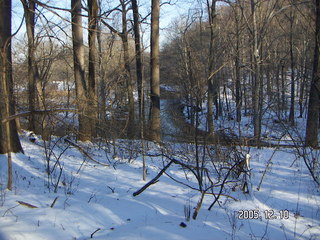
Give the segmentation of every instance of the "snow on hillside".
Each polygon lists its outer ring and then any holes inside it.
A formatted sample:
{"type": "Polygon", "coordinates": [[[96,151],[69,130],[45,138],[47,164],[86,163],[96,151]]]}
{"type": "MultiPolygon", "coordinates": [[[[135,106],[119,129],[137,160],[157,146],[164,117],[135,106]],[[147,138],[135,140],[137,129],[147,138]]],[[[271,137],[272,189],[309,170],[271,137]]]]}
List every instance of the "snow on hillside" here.
{"type": "MultiPolygon", "coordinates": [[[[197,220],[186,221],[185,212],[189,205],[195,207],[200,194],[174,181],[164,174],[159,181],[134,198],[131,194],[147,183],[142,180],[142,161],[140,156],[130,161],[120,154],[111,158],[105,151],[92,144],[86,144],[87,149],[96,160],[110,165],[110,167],[99,165],[87,159],[74,147],[66,148],[66,142],[55,145],[54,155],[51,151],[51,159],[59,159],[61,164],[51,165],[57,170],[63,168],[56,194],[54,191],[54,184],[60,175],[48,180],[46,172],[46,158],[42,140],[32,144],[23,136],[21,142],[26,153],[13,155],[14,169],[14,187],[12,191],[5,190],[6,184],[6,156],[0,156],[0,240],[28,239],[33,240],[75,239],[79,240],[90,239],[153,239],[197,240],[224,239],[320,239],[320,193],[311,178],[302,160],[298,158],[289,149],[279,149],[274,154],[274,149],[251,149],[251,180],[253,193],[245,194],[238,189],[230,193],[237,201],[221,196],[219,204],[214,205],[211,211],[207,210],[214,198],[206,195],[197,220]],[[265,165],[272,156],[268,169],[265,165]],[[259,191],[257,189],[265,172],[259,191]],[[48,181],[52,184],[49,190],[47,185],[48,181]],[[254,218],[259,215],[257,219],[238,219],[241,218],[254,218]],[[61,151],[65,152],[59,157],[61,151]]],[[[162,158],[147,158],[149,180],[157,174],[163,166],[162,158]]],[[[175,166],[171,166],[168,171],[170,175],[181,181],[185,181],[185,173],[175,166]]]]}

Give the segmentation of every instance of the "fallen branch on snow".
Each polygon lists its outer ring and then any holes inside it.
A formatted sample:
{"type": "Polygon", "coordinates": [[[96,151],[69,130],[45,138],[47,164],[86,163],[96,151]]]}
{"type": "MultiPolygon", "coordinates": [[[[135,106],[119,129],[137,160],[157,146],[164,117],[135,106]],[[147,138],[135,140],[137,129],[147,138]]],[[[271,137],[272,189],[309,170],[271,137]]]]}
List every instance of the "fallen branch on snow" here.
{"type": "Polygon", "coordinates": [[[93,235],[102,229],[100,228],[96,229],[91,235],[90,238],[93,238],[93,235]]]}
{"type": "Polygon", "coordinates": [[[89,153],[85,150],[79,145],[67,138],[66,137],[65,142],[66,142],[73,146],[74,148],[75,146],[78,150],[92,161],[100,165],[109,167],[111,165],[103,163],[102,163],[92,158],[89,153]]]}
{"type": "Polygon", "coordinates": [[[30,208],[38,208],[38,207],[31,204],[27,203],[23,201],[18,201],[16,202],[23,206],[30,208]]]}
{"type": "Polygon", "coordinates": [[[151,185],[157,183],[159,178],[160,178],[163,173],[168,169],[173,162],[172,160],[165,166],[164,166],[162,170],[150,181],[137,191],[133,193],[133,196],[136,196],[140,194],[151,185]]]}

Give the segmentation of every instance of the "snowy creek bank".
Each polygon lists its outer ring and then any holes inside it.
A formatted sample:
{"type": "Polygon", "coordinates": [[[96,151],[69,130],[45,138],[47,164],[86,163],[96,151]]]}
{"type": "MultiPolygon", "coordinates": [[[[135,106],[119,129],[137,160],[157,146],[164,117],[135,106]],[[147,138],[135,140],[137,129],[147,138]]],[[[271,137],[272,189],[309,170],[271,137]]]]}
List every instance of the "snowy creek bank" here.
{"type": "MultiPolygon", "coordinates": [[[[214,200],[214,195],[205,195],[197,220],[186,220],[186,209],[190,208],[191,213],[199,200],[199,192],[180,183],[197,187],[197,180],[179,166],[173,165],[167,170],[167,174],[162,175],[157,183],[152,185],[141,194],[135,197],[131,194],[147,183],[142,178],[142,157],[138,155],[129,161],[119,148],[119,155],[111,157],[103,147],[90,143],[81,143],[93,158],[111,166],[108,167],[100,165],[89,160],[76,148],[68,146],[65,142],[57,142],[52,152],[51,165],[52,175],[48,177],[46,156],[42,141],[31,142],[25,137],[21,138],[25,154],[13,154],[14,187],[11,192],[5,189],[6,183],[6,155],[0,156],[0,188],[0,240],[27,239],[33,240],[40,239],[133,239],[176,239],[180,240],[247,239],[320,239],[320,194],[301,159],[297,158],[294,153],[285,149],[275,150],[271,148],[259,149],[252,148],[250,154],[252,158],[251,167],[250,194],[245,194],[238,188],[230,189],[225,192],[234,198],[220,197],[219,202],[210,211],[206,210],[214,200]],[[54,191],[59,175],[59,167],[63,168],[56,192],[54,191]]],[[[146,158],[147,168],[147,182],[157,175],[166,162],[162,157],[146,158]]],[[[153,151],[157,151],[157,146],[149,143],[149,148],[153,151]]]]}

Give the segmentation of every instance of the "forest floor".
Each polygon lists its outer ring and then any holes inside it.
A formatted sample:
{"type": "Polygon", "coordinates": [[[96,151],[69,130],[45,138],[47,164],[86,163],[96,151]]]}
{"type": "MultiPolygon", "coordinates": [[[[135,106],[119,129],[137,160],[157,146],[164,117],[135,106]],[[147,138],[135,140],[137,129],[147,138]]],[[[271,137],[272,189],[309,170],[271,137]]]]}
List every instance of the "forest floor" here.
{"type": "MultiPolygon", "coordinates": [[[[160,179],[135,198],[132,194],[146,184],[142,179],[142,156],[137,153],[125,154],[123,150],[109,145],[86,143],[79,143],[92,159],[110,166],[95,163],[76,148],[58,138],[53,138],[51,142],[43,142],[40,138],[31,143],[26,135],[22,135],[21,139],[25,154],[13,154],[13,191],[6,190],[6,155],[0,155],[0,240],[28,239],[33,240],[75,239],[79,240],[90,239],[146,239],[205,240],[220,239],[320,239],[320,190],[311,177],[301,157],[292,149],[250,148],[251,164],[250,194],[246,194],[235,186],[225,189],[225,196],[221,196],[218,202],[209,212],[208,208],[215,198],[211,195],[205,195],[202,207],[196,220],[188,219],[188,211],[192,214],[201,193],[180,183],[185,183],[196,188],[198,182],[178,166],[172,165],[160,179]],[[51,174],[48,178],[47,170],[48,162],[51,174]]],[[[147,182],[156,176],[167,162],[163,157],[146,157],[147,169],[147,182]]],[[[122,140],[129,147],[139,147],[140,141],[122,140]]],[[[158,145],[146,143],[151,151],[157,151],[158,145]]]]}

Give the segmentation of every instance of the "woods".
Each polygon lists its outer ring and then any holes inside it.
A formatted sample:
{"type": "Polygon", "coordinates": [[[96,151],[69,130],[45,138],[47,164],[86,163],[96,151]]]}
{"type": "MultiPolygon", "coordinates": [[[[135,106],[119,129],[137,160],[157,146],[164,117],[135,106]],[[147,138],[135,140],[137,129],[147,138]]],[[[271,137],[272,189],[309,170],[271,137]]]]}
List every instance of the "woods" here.
{"type": "Polygon", "coordinates": [[[320,0],[199,0],[195,1],[125,0],[46,0],[0,0],[0,217],[0,239],[42,239],[49,236],[53,239],[209,239],[213,236],[218,239],[316,239],[320,238],[319,203],[320,170],[319,166],[320,82],[320,0]]]}
{"type": "MultiPolygon", "coordinates": [[[[120,126],[132,139],[139,135],[135,130],[137,125],[142,130],[147,114],[151,118],[145,135],[157,142],[161,142],[160,103],[160,74],[162,84],[177,88],[181,94],[192,125],[197,126],[195,122],[195,109],[199,109],[206,114],[206,130],[211,134],[220,129],[214,122],[225,118],[240,123],[243,116],[251,116],[253,129],[253,133],[246,136],[254,139],[258,145],[265,130],[264,122],[266,114],[271,114],[274,122],[283,124],[289,128],[296,126],[297,117],[304,118],[308,115],[308,121],[305,127],[307,133],[299,138],[305,138],[305,145],[317,147],[318,111],[318,100],[319,93],[316,89],[318,39],[316,2],[290,1],[204,1],[198,9],[190,9],[189,13],[172,22],[172,36],[162,43],[161,53],[159,38],[160,1],[150,2],[150,11],[144,16],[140,15],[137,1],[120,1],[113,6],[106,7],[102,2],[88,1],[87,6],[83,6],[81,1],[71,0],[70,10],[38,1],[23,1],[21,3],[24,13],[27,44],[27,64],[28,86],[18,80],[19,76],[15,81],[16,88],[24,88],[29,97],[25,99],[17,97],[19,109],[26,108],[30,112],[27,128],[32,131],[45,130],[50,124],[47,119],[38,116],[35,111],[51,108],[58,108],[63,105],[70,108],[74,103],[78,111],[78,134],[80,140],[85,141],[106,133],[104,128],[99,130],[99,124],[110,124],[104,116],[109,110],[113,119],[119,118],[119,114],[126,117],[125,124],[120,126]],[[59,75],[58,58],[54,58],[50,45],[55,47],[57,51],[70,53],[63,58],[71,58],[70,46],[73,51],[74,64],[67,67],[69,79],[57,78],[53,75],[59,75]],[[74,82],[74,90],[69,88],[67,94],[68,102],[58,100],[49,94],[49,85],[62,84],[74,82]],[[62,32],[57,26],[47,30],[48,34],[41,37],[36,26],[40,24],[44,28],[56,24],[45,18],[43,10],[48,10],[64,23],[62,32]],[[147,21],[151,21],[150,36],[150,51],[142,48],[145,40],[140,31],[145,31],[147,21]],[[42,67],[38,65],[47,58],[40,59],[40,44],[47,45],[50,62],[44,62],[42,67]],[[71,14],[70,23],[63,17],[69,10],[71,14]],[[71,25],[72,35],[67,35],[67,30],[71,25]],[[144,81],[150,73],[150,84],[144,81]],[[59,36],[51,37],[56,31],[60,31],[59,36]],[[65,41],[64,37],[71,37],[72,42],[65,41]],[[206,102],[207,106],[203,109],[202,102],[206,102]],[[150,69],[146,60],[150,58],[150,69]],[[74,80],[70,79],[72,71],[74,80]],[[133,97],[137,91],[138,98],[133,97]],[[88,41],[83,37],[86,33],[88,41]]],[[[12,20],[10,16],[4,16],[6,21],[12,20]]],[[[16,67],[24,62],[14,62],[16,67]]]]}
{"type": "MultiPolygon", "coordinates": [[[[209,72],[208,87],[202,85],[203,89],[207,90],[207,96],[199,93],[208,104],[207,108],[202,111],[207,113],[208,130],[212,128],[213,124],[210,120],[214,110],[215,119],[226,119],[241,122],[242,117],[250,116],[252,120],[253,134],[249,136],[255,138],[258,144],[260,140],[266,136],[266,121],[267,115],[271,117],[275,123],[282,124],[288,128],[295,128],[297,119],[306,117],[308,102],[313,103],[305,97],[310,94],[311,74],[316,67],[312,67],[315,42],[315,19],[314,4],[297,1],[225,1],[215,10],[215,1],[203,3],[203,8],[208,10],[208,20],[203,20],[203,12],[196,11],[190,12],[172,25],[175,30],[170,39],[163,47],[163,66],[164,72],[176,72],[170,76],[166,76],[165,82],[177,83],[180,90],[185,92],[188,105],[193,105],[196,98],[187,87],[196,85],[192,83],[183,85],[188,77],[192,79],[195,74],[209,72]],[[183,63],[193,61],[192,66],[183,63]],[[196,56],[201,51],[201,58],[196,56]],[[169,57],[176,60],[168,61],[169,57]],[[171,62],[178,63],[173,66],[171,62]],[[309,81],[305,80],[308,75],[309,81]],[[297,104],[300,108],[298,113],[297,104]]],[[[196,79],[199,83],[204,81],[205,76],[197,75],[196,79]]],[[[300,138],[310,137],[309,132],[304,137],[301,133],[300,138]]],[[[318,130],[312,132],[317,135],[318,130]]],[[[306,129],[311,129],[305,125],[306,129]]]]}
{"type": "MultiPolygon", "coordinates": [[[[151,0],[147,9],[144,2],[118,0],[107,6],[102,1],[88,0],[85,5],[79,0],[70,0],[70,9],[34,0],[21,0],[25,25],[25,58],[20,59],[21,49],[11,53],[11,3],[3,2],[1,49],[2,85],[2,98],[1,153],[21,151],[16,124],[36,133],[47,139],[52,134],[64,135],[74,133],[79,141],[93,141],[97,138],[110,139],[124,138],[135,139],[144,138],[160,143],[166,140],[166,120],[161,124],[165,109],[161,109],[162,99],[174,99],[176,108],[180,108],[185,121],[196,135],[193,139],[209,135],[202,141],[216,143],[228,142],[230,138],[237,142],[249,142],[258,146],[270,144],[268,139],[282,141],[282,136],[289,134],[292,141],[301,146],[318,147],[319,113],[318,65],[319,11],[318,1],[263,1],[259,0],[241,1],[202,1],[198,8],[190,8],[187,13],[171,21],[167,39],[160,43],[160,8],[169,3],[151,0]],[[139,3],[147,11],[143,16],[139,10],[139,3]],[[150,46],[146,40],[145,31],[149,31],[150,46]],[[24,81],[19,71],[23,72],[28,82],[24,81]],[[27,119],[11,116],[21,116],[28,115],[27,119]],[[161,98],[160,85],[165,96],[161,98]],[[29,111],[19,115],[24,109],[29,111]],[[231,130],[230,125],[238,126],[231,130]],[[306,132],[301,131],[302,125],[306,132]],[[75,109],[76,113],[70,114],[75,109]]],[[[175,128],[185,133],[181,126],[175,128]]]]}

